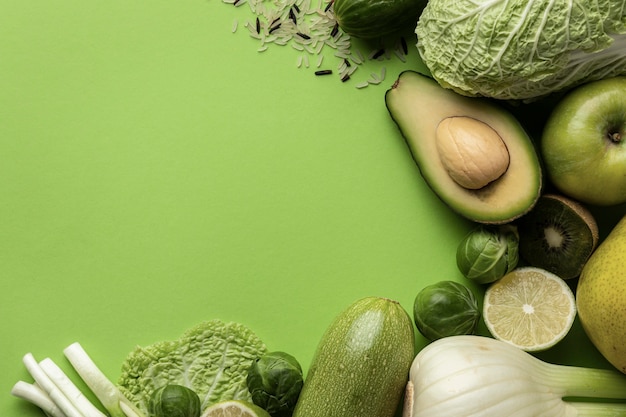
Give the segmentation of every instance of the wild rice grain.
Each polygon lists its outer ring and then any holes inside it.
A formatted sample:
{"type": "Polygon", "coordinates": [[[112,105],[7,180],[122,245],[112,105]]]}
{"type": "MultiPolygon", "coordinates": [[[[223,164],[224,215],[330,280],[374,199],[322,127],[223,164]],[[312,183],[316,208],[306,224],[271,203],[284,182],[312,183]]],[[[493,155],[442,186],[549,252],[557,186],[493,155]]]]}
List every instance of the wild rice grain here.
{"type": "Polygon", "coordinates": [[[402,50],[405,56],[406,55],[408,54],[408,48],[407,43],[404,37],[401,37],[400,41],[401,41],[402,50]]]}
{"type": "Polygon", "coordinates": [[[315,71],[315,75],[317,76],[328,75],[332,74],[332,70],[327,69],[325,70],[321,70],[315,71]]]}
{"type": "Polygon", "coordinates": [[[385,50],[386,49],[382,48],[381,49],[374,51],[370,54],[372,60],[375,60],[379,58],[385,54],[385,50]]]}

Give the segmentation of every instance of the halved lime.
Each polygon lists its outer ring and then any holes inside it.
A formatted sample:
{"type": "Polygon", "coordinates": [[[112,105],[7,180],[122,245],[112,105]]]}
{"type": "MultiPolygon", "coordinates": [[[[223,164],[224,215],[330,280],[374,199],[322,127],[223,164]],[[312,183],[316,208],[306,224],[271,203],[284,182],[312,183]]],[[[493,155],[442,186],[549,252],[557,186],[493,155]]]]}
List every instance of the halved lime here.
{"type": "Polygon", "coordinates": [[[571,328],[576,315],[575,299],[572,291],[565,281],[553,273],[534,267],[521,267],[514,270],[489,286],[485,293],[483,308],[483,318],[488,329],[494,338],[507,342],[525,351],[540,351],[550,348],[564,338],[571,328]]]}

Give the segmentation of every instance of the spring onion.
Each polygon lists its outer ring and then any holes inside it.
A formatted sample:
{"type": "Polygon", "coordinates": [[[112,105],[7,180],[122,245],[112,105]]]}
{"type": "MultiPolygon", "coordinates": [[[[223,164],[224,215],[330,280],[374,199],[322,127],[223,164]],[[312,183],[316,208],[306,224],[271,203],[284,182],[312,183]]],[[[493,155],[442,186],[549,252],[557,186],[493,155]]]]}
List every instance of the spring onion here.
{"type": "Polygon", "coordinates": [[[88,399],[55,362],[48,357],[38,362],[31,352],[23,356],[23,362],[27,370],[34,379],[33,383],[18,381],[11,390],[11,394],[27,401],[39,407],[48,417],[146,417],[143,413],[137,409],[99,369],[79,344],[75,343],[65,349],[64,353],[76,371],[102,404],[109,414],[104,413],[88,399]]]}
{"type": "Polygon", "coordinates": [[[73,343],[64,350],[65,355],[79,375],[110,414],[111,417],[144,417],[143,413],[136,408],[120,391],[118,387],[108,379],[100,369],[96,365],[79,343],[73,343]]]}

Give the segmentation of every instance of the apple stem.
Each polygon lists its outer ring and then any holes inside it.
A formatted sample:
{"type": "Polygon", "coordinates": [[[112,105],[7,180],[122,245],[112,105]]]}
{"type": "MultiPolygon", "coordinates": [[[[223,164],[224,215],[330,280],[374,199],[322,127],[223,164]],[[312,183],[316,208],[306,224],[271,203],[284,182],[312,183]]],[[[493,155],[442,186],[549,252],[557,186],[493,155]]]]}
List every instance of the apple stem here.
{"type": "Polygon", "coordinates": [[[609,133],[610,140],[615,143],[617,143],[621,142],[622,138],[622,136],[619,132],[609,133]]]}

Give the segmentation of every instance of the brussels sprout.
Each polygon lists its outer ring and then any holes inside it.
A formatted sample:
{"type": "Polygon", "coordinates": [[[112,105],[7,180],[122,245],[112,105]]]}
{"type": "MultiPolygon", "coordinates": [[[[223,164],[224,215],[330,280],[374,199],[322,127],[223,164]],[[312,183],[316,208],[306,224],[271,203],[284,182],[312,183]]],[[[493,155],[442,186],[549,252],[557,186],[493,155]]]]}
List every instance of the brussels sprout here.
{"type": "Polygon", "coordinates": [[[449,336],[469,334],[474,334],[481,315],[473,292],[462,284],[452,281],[443,281],[423,288],[417,295],[414,302],[414,321],[421,334],[429,340],[434,340],[449,336]]]}
{"type": "Polygon", "coordinates": [[[457,267],[465,277],[479,284],[485,284],[493,282],[501,278],[517,266],[519,259],[519,237],[516,227],[511,225],[502,226],[479,226],[468,234],[458,246],[456,254],[457,267]]]}
{"type": "Polygon", "coordinates": [[[246,382],[253,402],[266,410],[274,417],[291,416],[303,385],[303,374],[301,366],[293,356],[283,352],[268,352],[254,362],[249,369],[246,382]]]}
{"type": "Polygon", "coordinates": [[[199,396],[192,390],[182,385],[169,384],[158,389],[154,392],[149,405],[149,409],[151,417],[199,417],[201,413],[201,406],[199,396]]]}

